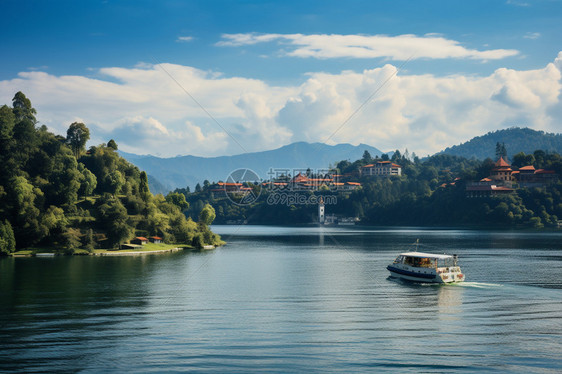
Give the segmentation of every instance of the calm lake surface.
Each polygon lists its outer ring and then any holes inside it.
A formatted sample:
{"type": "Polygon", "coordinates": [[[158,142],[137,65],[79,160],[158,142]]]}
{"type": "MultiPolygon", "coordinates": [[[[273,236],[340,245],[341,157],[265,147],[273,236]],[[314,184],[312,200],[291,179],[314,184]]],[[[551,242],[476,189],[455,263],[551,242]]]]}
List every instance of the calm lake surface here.
{"type": "Polygon", "coordinates": [[[5,372],[277,372],[281,373],[302,372],[560,372],[562,368],[562,232],[532,233],[452,230],[337,228],[297,228],[250,226],[214,226],[229,244],[214,251],[125,257],[0,258],[0,371],[5,372]],[[407,250],[418,237],[425,246],[421,250],[459,254],[459,261],[468,281],[458,285],[414,285],[391,279],[385,266],[400,252],[407,250]]]}

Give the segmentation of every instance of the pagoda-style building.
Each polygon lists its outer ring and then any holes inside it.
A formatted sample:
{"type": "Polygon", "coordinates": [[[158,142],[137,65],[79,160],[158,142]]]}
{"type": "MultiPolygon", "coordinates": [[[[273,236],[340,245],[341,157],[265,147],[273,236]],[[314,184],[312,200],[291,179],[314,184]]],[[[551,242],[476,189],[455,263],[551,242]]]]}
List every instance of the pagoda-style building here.
{"type": "Polygon", "coordinates": [[[510,164],[501,157],[496,163],[494,167],[491,171],[490,177],[489,178],[498,183],[507,186],[511,187],[512,183],[512,170],[510,164]]]}

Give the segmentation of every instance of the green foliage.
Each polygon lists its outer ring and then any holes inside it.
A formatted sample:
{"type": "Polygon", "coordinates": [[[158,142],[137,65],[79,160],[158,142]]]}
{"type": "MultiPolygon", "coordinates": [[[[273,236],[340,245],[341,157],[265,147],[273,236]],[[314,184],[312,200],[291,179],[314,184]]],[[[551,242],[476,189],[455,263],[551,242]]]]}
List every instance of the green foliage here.
{"type": "Polygon", "coordinates": [[[145,201],[149,201],[148,200],[151,196],[148,183],[148,178],[146,172],[142,171],[140,174],[140,179],[139,190],[141,198],[145,201]]]}
{"type": "Polygon", "coordinates": [[[73,151],[77,159],[80,154],[84,149],[86,144],[90,137],[89,129],[83,123],[75,122],[69,126],[69,128],[67,131],[67,141],[73,151]]]}
{"type": "Polygon", "coordinates": [[[166,197],[166,201],[175,205],[182,211],[186,210],[189,208],[189,204],[186,200],[185,195],[175,192],[170,192],[166,197]]]}
{"type": "Polygon", "coordinates": [[[115,248],[129,239],[133,236],[133,228],[128,223],[128,218],[127,211],[118,198],[110,194],[105,194],[99,199],[97,208],[99,224],[105,229],[109,246],[115,248]]]}
{"type": "Polygon", "coordinates": [[[497,150],[497,144],[500,143],[502,154],[506,154],[508,158],[520,152],[532,153],[535,150],[540,149],[546,152],[553,152],[562,153],[562,134],[547,133],[527,128],[512,127],[512,128],[494,131],[481,136],[476,137],[465,143],[451,147],[445,149],[442,153],[459,156],[469,159],[476,159],[483,160],[487,158],[494,158],[497,150]]]}
{"type": "Polygon", "coordinates": [[[91,196],[97,186],[97,180],[96,176],[81,163],[78,166],[78,171],[81,173],[79,193],[84,197],[91,196]]]}
{"type": "Polygon", "coordinates": [[[67,228],[63,234],[64,241],[63,242],[63,247],[65,254],[74,254],[75,250],[79,248],[81,243],[81,234],[79,229],[71,228],[67,228]]]}
{"type": "Polygon", "coordinates": [[[15,116],[13,112],[7,105],[3,105],[0,109],[0,141],[11,139],[13,135],[13,131],[16,120],[15,116]]]}
{"type": "Polygon", "coordinates": [[[36,123],[35,115],[37,111],[32,107],[31,102],[21,91],[17,92],[12,100],[13,106],[13,111],[17,122],[24,121],[29,121],[34,124],[36,123]]]}
{"type": "Polygon", "coordinates": [[[160,195],[155,197],[150,193],[147,175],[118,155],[115,141],[91,147],[87,153],[83,152],[90,133],[83,123],[74,123],[69,127],[66,138],[50,133],[44,125],[36,129],[35,111],[29,99],[19,91],[13,99],[13,109],[5,105],[0,107],[0,246],[2,253],[12,253],[15,247],[24,248],[35,245],[64,249],[67,254],[82,246],[91,253],[96,245],[105,248],[117,247],[137,234],[162,236],[169,242],[180,241],[185,244],[190,244],[197,233],[211,241],[218,241],[204,224],[201,229],[181,212],[190,207],[182,194],[171,194],[167,199],[160,195]]]}
{"type": "Polygon", "coordinates": [[[7,255],[14,252],[16,248],[16,242],[13,230],[11,225],[9,221],[5,220],[4,222],[0,221],[0,255],[7,255]]]}
{"type": "MultiPolygon", "coordinates": [[[[299,191],[294,194],[337,197],[337,204],[326,205],[327,213],[347,217],[357,217],[365,224],[388,225],[422,225],[506,227],[556,227],[562,214],[562,183],[558,182],[544,187],[531,189],[519,188],[517,194],[485,198],[467,198],[466,184],[489,176],[494,163],[491,159],[481,161],[445,154],[440,154],[423,160],[411,161],[407,151],[393,153],[393,160],[402,166],[402,177],[359,177],[355,172],[367,162],[363,158],[354,162],[342,161],[336,164],[336,172],[350,173],[352,178],[358,178],[363,187],[352,192],[328,191],[322,188],[316,192],[299,191]]],[[[184,188],[174,192],[184,194],[190,205],[185,214],[191,217],[199,217],[200,231],[204,234],[205,206],[210,203],[215,209],[217,223],[246,222],[256,224],[307,224],[317,219],[317,205],[277,203],[267,204],[268,198],[273,192],[263,189],[259,200],[248,206],[234,205],[226,197],[214,194],[208,189],[202,188],[200,192],[190,193],[184,188]]],[[[533,159],[535,167],[562,171],[562,158],[556,153],[536,151],[529,157],[522,153],[523,160],[533,159]]]]}
{"type": "Polygon", "coordinates": [[[207,226],[211,225],[214,220],[216,217],[215,209],[209,204],[205,204],[199,215],[199,223],[207,226]]]}
{"type": "Polygon", "coordinates": [[[89,228],[86,233],[83,240],[83,248],[87,250],[90,254],[94,250],[95,246],[95,241],[93,233],[93,229],[89,228]]]}
{"type": "Polygon", "coordinates": [[[112,149],[114,150],[118,150],[118,146],[116,142],[112,139],[107,143],[107,147],[112,149]]]}

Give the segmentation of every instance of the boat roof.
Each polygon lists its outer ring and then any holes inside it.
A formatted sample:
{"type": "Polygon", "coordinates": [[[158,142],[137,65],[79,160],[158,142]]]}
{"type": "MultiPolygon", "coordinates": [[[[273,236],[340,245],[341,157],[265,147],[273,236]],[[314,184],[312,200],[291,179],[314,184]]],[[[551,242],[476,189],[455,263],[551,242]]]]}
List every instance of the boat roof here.
{"type": "Polygon", "coordinates": [[[404,253],[400,253],[400,255],[405,256],[423,258],[429,258],[446,259],[451,258],[454,256],[442,254],[434,254],[419,252],[406,252],[404,253]]]}

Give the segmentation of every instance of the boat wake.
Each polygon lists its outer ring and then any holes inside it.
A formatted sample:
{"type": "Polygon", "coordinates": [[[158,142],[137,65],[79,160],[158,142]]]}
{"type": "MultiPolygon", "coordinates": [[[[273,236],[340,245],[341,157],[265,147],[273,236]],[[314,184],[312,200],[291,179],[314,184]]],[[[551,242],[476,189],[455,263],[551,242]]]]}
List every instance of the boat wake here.
{"type": "Polygon", "coordinates": [[[462,287],[475,288],[486,289],[502,287],[504,286],[501,284],[488,283],[476,282],[461,282],[453,284],[452,283],[453,286],[462,287]]]}

